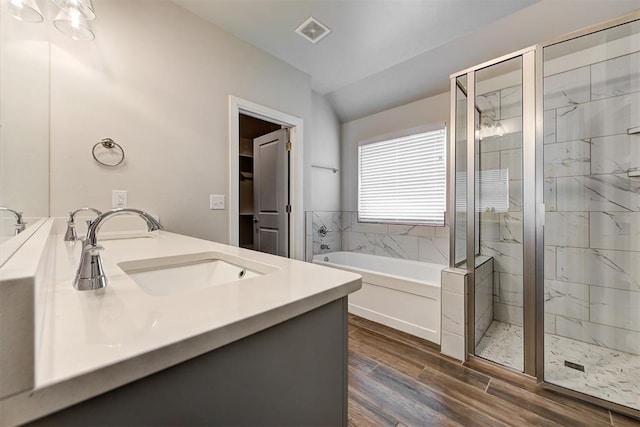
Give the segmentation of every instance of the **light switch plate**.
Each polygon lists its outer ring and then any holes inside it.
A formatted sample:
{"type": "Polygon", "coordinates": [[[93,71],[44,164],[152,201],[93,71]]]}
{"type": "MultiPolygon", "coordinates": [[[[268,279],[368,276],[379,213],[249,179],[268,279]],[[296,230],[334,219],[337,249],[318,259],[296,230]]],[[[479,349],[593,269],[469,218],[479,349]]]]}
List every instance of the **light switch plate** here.
{"type": "Polygon", "coordinates": [[[210,209],[213,210],[224,210],[225,208],[225,196],[223,195],[210,195],[210,209]]]}
{"type": "Polygon", "coordinates": [[[128,204],[128,194],[127,190],[112,190],[112,208],[126,208],[128,204]]]}

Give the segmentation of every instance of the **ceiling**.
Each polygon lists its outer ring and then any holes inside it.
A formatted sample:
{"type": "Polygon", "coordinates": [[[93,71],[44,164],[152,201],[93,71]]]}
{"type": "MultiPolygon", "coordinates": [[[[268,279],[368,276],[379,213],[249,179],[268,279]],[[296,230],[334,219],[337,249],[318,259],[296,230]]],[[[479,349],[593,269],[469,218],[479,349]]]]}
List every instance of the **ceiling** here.
{"type": "Polygon", "coordinates": [[[388,108],[447,91],[450,74],[464,68],[567,32],[640,8],[640,0],[172,0],[178,4],[245,41],[309,74],[313,90],[326,96],[342,122],[353,120],[388,108]],[[331,29],[332,33],[317,44],[311,44],[293,31],[309,16],[313,16],[331,29]]]}

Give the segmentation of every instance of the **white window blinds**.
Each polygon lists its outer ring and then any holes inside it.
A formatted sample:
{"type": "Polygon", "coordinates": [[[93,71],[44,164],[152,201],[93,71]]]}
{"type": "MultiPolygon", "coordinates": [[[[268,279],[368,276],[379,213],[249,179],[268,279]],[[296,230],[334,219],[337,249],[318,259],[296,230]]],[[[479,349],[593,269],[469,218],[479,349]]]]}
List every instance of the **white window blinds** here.
{"type": "MultiPolygon", "coordinates": [[[[475,175],[476,179],[475,183],[476,189],[476,212],[508,212],[509,208],[509,169],[494,169],[486,170],[476,171],[475,175]]],[[[466,180],[466,172],[458,172],[456,175],[456,210],[459,212],[466,212],[466,193],[467,189],[466,180]]]]}
{"type": "Polygon", "coordinates": [[[446,130],[442,128],[434,131],[424,132],[377,142],[365,143],[359,146],[359,172],[358,217],[360,222],[370,222],[443,225],[446,200],[446,130]]]}

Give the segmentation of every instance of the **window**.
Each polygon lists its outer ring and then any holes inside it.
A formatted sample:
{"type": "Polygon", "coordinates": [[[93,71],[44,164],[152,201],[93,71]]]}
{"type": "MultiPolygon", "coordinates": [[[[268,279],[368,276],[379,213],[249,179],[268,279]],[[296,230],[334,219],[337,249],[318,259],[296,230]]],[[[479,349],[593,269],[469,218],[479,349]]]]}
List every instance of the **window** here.
{"type": "Polygon", "coordinates": [[[359,176],[358,209],[358,219],[362,222],[435,225],[440,226],[444,225],[444,216],[446,200],[446,129],[442,126],[436,130],[416,129],[405,132],[404,135],[386,139],[360,143],[358,150],[359,176]]]}

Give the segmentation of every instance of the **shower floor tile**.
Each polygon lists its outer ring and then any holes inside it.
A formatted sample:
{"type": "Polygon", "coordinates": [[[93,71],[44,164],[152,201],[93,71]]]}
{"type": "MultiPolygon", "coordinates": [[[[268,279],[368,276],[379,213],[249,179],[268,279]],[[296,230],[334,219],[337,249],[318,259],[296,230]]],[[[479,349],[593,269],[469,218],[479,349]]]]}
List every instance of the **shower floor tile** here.
{"type": "MultiPolygon", "coordinates": [[[[640,356],[613,350],[555,335],[545,334],[545,381],[557,385],[640,410],[640,356]],[[584,366],[585,372],[564,366],[565,361],[575,363],[584,366]]],[[[476,355],[520,371],[523,371],[523,338],[522,327],[493,321],[485,335],[476,348],[476,355]]]]}
{"type": "Polygon", "coordinates": [[[523,363],[524,359],[523,340],[523,331],[522,327],[501,322],[494,320],[489,327],[481,340],[476,347],[476,355],[522,372],[524,371],[523,363]]]}

